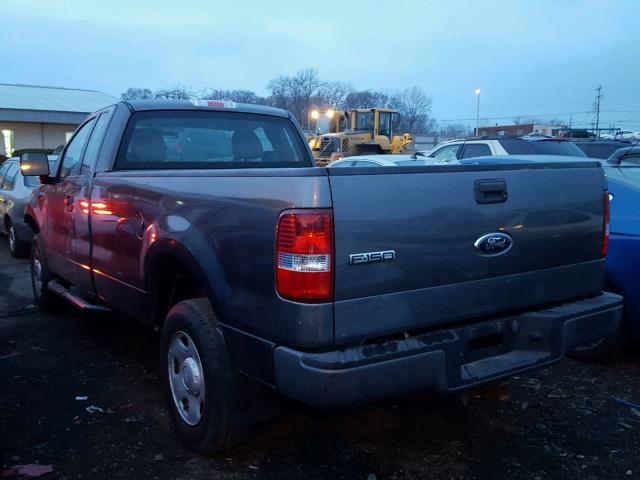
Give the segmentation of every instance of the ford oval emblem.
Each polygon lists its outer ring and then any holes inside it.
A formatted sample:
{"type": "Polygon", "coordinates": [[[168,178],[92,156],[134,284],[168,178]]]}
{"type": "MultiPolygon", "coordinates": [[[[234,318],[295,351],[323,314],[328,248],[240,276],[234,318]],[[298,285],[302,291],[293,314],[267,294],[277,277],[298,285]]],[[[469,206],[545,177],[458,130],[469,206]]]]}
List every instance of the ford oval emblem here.
{"type": "Polygon", "coordinates": [[[513,241],[511,237],[504,233],[490,233],[480,237],[475,241],[474,246],[478,254],[485,256],[497,256],[506,253],[513,246],[513,241]]]}

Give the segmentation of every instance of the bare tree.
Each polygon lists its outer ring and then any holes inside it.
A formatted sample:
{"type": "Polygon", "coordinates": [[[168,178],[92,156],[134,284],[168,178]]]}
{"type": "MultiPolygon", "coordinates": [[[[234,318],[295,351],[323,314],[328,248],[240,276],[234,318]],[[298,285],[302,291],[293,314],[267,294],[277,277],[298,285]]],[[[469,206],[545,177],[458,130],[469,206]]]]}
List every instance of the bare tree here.
{"type": "Polygon", "coordinates": [[[330,82],[323,82],[318,89],[314,101],[319,107],[326,108],[330,107],[337,109],[341,109],[348,95],[353,91],[353,87],[348,83],[336,81],[330,82]]]}
{"type": "Polygon", "coordinates": [[[131,87],[121,94],[121,99],[126,100],[149,99],[154,98],[153,92],[147,88],[143,88],[131,87]]]}
{"type": "Polygon", "coordinates": [[[299,71],[293,76],[281,75],[269,81],[266,87],[271,91],[270,104],[277,107],[289,109],[297,117],[301,124],[308,124],[308,113],[313,99],[316,95],[323,82],[320,79],[318,71],[312,68],[309,68],[299,71]]]}
{"type": "Polygon", "coordinates": [[[194,98],[194,95],[190,92],[183,86],[177,86],[179,87],[168,88],[157,90],[154,94],[154,98],[177,99],[189,99],[194,98]]]}
{"type": "Polygon", "coordinates": [[[287,75],[279,75],[267,83],[267,88],[271,94],[268,102],[274,107],[288,109],[290,108],[290,92],[291,78],[287,75]]]}
{"type": "Polygon", "coordinates": [[[400,114],[400,129],[407,132],[420,133],[427,131],[430,124],[430,117],[432,102],[431,98],[427,96],[421,88],[414,86],[403,91],[397,92],[392,96],[389,102],[389,106],[396,109],[400,114]]]}
{"type": "Polygon", "coordinates": [[[361,91],[354,91],[347,94],[344,103],[344,109],[349,110],[356,108],[383,108],[387,107],[389,100],[388,96],[382,92],[369,90],[365,90],[361,91]]]}
{"type": "Polygon", "coordinates": [[[265,98],[258,96],[255,92],[248,90],[228,90],[205,88],[200,94],[201,99],[211,99],[233,101],[233,102],[251,104],[265,104],[265,98]]]}

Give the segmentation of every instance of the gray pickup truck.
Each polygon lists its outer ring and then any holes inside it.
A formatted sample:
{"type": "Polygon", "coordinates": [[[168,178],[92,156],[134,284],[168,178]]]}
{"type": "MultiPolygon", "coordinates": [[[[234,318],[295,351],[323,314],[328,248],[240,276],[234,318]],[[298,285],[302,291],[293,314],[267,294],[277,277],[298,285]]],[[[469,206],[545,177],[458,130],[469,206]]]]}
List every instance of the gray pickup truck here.
{"type": "Polygon", "coordinates": [[[456,392],[556,362],[569,350],[615,332],[620,317],[621,297],[602,292],[607,234],[608,197],[602,169],[594,162],[317,169],[299,126],[288,112],[271,108],[210,101],[157,101],[121,102],[88,116],[64,150],[57,171],[49,173],[46,158],[33,153],[20,159],[23,173],[39,176],[41,182],[26,208],[24,221],[34,230],[31,252],[32,281],[36,303],[45,310],[68,301],[83,311],[119,311],[162,331],[160,376],[176,431],[189,446],[200,451],[215,451],[240,440],[253,424],[277,413],[279,394],[322,409],[373,401],[417,391],[456,392]]]}

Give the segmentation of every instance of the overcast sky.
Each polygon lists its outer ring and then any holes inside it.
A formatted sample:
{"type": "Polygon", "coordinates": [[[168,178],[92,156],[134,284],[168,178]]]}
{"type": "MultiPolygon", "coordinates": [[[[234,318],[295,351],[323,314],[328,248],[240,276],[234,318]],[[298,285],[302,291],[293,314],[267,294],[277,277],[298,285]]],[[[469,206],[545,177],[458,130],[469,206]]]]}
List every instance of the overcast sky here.
{"type": "Polygon", "coordinates": [[[574,124],[590,123],[596,86],[603,85],[601,121],[640,130],[640,1],[479,1],[280,1],[276,0],[236,1],[161,0],[95,1],[2,0],[0,82],[38,84],[95,89],[117,96],[129,86],[157,88],[184,85],[195,91],[203,88],[250,89],[264,96],[269,78],[308,67],[317,68],[323,79],[347,81],[360,89],[380,89],[388,91],[418,85],[433,98],[433,114],[438,120],[473,119],[476,113],[474,89],[481,88],[481,116],[491,123],[509,123],[507,117],[519,115],[553,119],[553,113],[568,122],[568,112],[574,112],[574,124]]]}

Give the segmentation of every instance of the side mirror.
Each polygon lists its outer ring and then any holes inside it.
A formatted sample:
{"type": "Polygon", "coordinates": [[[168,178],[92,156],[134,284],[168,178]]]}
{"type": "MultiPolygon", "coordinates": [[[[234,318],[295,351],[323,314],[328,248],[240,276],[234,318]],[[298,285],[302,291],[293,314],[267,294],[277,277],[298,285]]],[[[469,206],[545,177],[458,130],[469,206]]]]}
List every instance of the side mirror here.
{"type": "Polygon", "coordinates": [[[24,153],[20,155],[20,168],[23,176],[49,176],[49,166],[47,154],[41,153],[24,153]]]}

